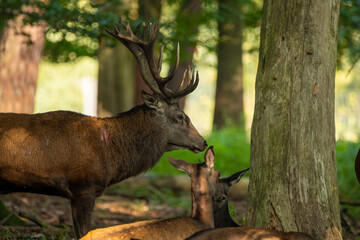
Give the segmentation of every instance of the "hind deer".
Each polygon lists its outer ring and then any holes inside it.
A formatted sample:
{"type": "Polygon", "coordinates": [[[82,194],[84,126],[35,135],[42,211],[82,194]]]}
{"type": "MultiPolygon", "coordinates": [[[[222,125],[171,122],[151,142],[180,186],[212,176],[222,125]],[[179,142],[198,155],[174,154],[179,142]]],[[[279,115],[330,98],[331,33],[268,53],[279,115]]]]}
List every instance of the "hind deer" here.
{"type": "Polygon", "coordinates": [[[159,23],[143,25],[141,32],[139,27],[132,31],[129,23],[125,24],[120,21],[114,32],[106,30],[124,44],[135,56],[140,67],[141,74],[143,79],[153,92],[152,94],[141,92],[144,103],[114,117],[104,118],[89,117],[78,113],[66,111],[59,111],[35,114],[0,113],[0,193],[27,192],[66,197],[70,200],[75,233],[77,238],[84,236],[90,229],[91,216],[95,202],[95,198],[101,195],[108,186],[130,177],[135,176],[153,167],[164,153],[176,149],[187,149],[197,153],[205,150],[208,145],[192,124],[189,118],[179,107],[178,102],[180,98],[192,92],[197,87],[199,80],[198,74],[190,76],[190,68],[185,72],[182,83],[183,87],[175,91],[171,91],[166,85],[173,77],[177,69],[179,58],[179,48],[175,67],[171,74],[164,78],[160,76],[162,54],[162,50],[157,64],[154,60],[154,44],[159,28],[159,23]]]}
{"type": "Polygon", "coordinates": [[[204,162],[196,164],[187,163],[186,161],[174,159],[169,156],[169,162],[176,168],[185,172],[190,176],[191,180],[192,212],[191,217],[181,217],[169,219],[151,220],[132,223],[94,230],[88,233],[82,240],[103,239],[110,239],[114,240],[127,239],[167,239],[171,240],[182,239],[188,237],[194,233],[203,229],[217,227],[214,223],[214,215],[217,209],[222,208],[224,201],[223,197],[227,195],[227,192],[233,184],[239,181],[242,176],[246,173],[248,169],[239,172],[228,178],[219,180],[219,172],[213,169],[215,157],[212,146],[205,153],[204,162]]]}
{"type": "MultiPolygon", "coordinates": [[[[236,173],[229,177],[224,179],[220,179],[219,184],[216,185],[216,197],[214,200],[214,217],[215,229],[209,229],[200,231],[191,236],[185,239],[190,240],[216,240],[220,239],[243,240],[314,240],[308,234],[297,232],[291,232],[287,233],[274,230],[263,229],[259,228],[243,227],[237,224],[232,218],[229,213],[228,204],[228,198],[227,196],[230,188],[240,180],[238,173],[236,173]]],[[[247,169],[243,171],[247,171],[247,169]]]]}

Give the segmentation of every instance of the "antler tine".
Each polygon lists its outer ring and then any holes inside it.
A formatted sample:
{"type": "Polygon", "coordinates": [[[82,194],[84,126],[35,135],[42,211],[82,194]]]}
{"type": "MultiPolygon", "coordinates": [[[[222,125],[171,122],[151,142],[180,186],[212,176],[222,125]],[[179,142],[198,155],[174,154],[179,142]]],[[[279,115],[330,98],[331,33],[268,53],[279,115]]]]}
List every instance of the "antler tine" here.
{"type": "Polygon", "coordinates": [[[173,66],[172,70],[167,77],[162,78],[162,80],[164,83],[165,84],[172,79],[173,79],[177,71],[179,64],[180,49],[180,45],[178,41],[177,48],[176,61],[174,67],[173,66]]]}
{"type": "MultiPolygon", "coordinates": [[[[195,72],[193,70],[192,75],[192,76],[190,80],[188,85],[183,89],[181,91],[177,91],[172,94],[172,97],[178,99],[190,93],[195,90],[198,85],[199,81],[199,75],[197,70],[196,73],[196,79],[194,83],[195,72]]],[[[190,68],[188,68],[184,74],[182,82],[184,82],[184,77],[185,79],[187,75],[189,79],[190,77],[190,68]]]]}
{"type": "Polygon", "coordinates": [[[136,43],[140,44],[144,44],[145,43],[141,40],[139,40],[133,32],[131,28],[130,23],[131,22],[127,21],[126,28],[126,33],[127,35],[125,37],[130,40],[136,43]]]}
{"type": "Polygon", "coordinates": [[[141,22],[138,24],[137,24],[133,32],[135,36],[136,36],[142,24],[141,22]]]}
{"type": "Polygon", "coordinates": [[[173,79],[178,69],[180,52],[180,46],[178,42],[177,49],[176,62],[174,67],[168,76],[163,78],[160,75],[162,67],[162,57],[164,46],[161,47],[159,57],[157,62],[155,62],[154,51],[154,45],[160,26],[159,21],[152,24],[150,20],[147,24],[141,23],[134,27],[134,32],[131,28],[129,21],[125,22],[120,19],[118,24],[113,31],[105,29],[109,34],[113,36],[125,45],[134,55],[139,65],[142,77],[145,82],[155,94],[161,96],[170,103],[174,103],[178,101],[178,98],[185,96],[194,90],[197,86],[199,81],[198,73],[197,71],[195,80],[195,73],[193,70],[191,78],[190,67],[186,70],[179,88],[174,92],[166,87],[167,82],[173,79]],[[188,80],[186,84],[184,80],[188,80]]]}
{"type": "MultiPolygon", "coordinates": [[[[185,80],[187,80],[187,82],[191,81],[190,70],[190,66],[186,69],[184,70],[186,71],[184,71],[182,79],[179,85],[175,91],[175,93],[180,91],[181,87],[182,89],[185,83],[185,80]]],[[[189,84],[188,82],[187,84],[189,84]]]]}
{"type": "Polygon", "coordinates": [[[158,62],[158,73],[160,73],[162,68],[162,57],[164,46],[163,44],[160,50],[158,62]]]}
{"type": "Polygon", "coordinates": [[[147,24],[146,24],[143,22],[142,26],[143,24],[143,31],[141,37],[141,39],[145,39],[146,35],[146,34],[148,31],[149,26],[150,22],[149,20],[147,24]]]}

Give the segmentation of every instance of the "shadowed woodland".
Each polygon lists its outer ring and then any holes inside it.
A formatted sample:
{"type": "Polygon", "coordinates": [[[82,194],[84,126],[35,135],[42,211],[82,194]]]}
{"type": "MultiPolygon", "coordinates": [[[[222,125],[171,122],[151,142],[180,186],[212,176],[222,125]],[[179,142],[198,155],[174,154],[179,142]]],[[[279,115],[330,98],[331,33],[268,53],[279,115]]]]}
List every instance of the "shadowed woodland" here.
{"type": "MultiPolygon", "coordinates": [[[[319,0],[296,4],[288,1],[232,0],[108,0],[30,0],[0,2],[0,194],[0,239],[77,239],[87,234],[87,220],[75,220],[75,230],[72,216],[82,217],[73,210],[89,203],[82,199],[76,206],[72,198],[79,192],[80,186],[93,186],[95,203],[91,219],[91,230],[147,220],[192,216],[193,201],[190,178],[169,163],[168,156],[195,164],[206,159],[205,146],[212,146],[216,156],[215,167],[223,178],[250,167],[248,173],[230,184],[231,190],[223,200],[229,205],[224,218],[214,214],[213,225],[219,232],[205,232],[199,239],[214,239],[218,236],[225,236],[220,227],[236,227],[234,234],[242,239],[260,239],[268,234],[276,239],[286,239],[282,232],[303,232],[315,239],[360,239],[360,185],[355,174],[355,161],[360,145],[360,78],[360,6],[357,0],[319,0]],[[48,172],[65,166],[52,162],[71,155],[68,165],[74,167],[82,161],[87,173],[82,182],[71,185],[71,179],[64,180],[53,172],[45,177],[56,183],[57,194],[51,194],[35,177],[38,171],[48,172]],[[97,118],[86,117],[80,122],[68,119],[83,118],[76,114],[63,115],[61,120],[51,113],[40,118],[53,120],[48,129],[44,129],[45,122],[35,123],[18,120],[8,113],[38,114],[58,110],[72,111],[97,118]],[[39,151],[51,161],[47,166],[18,162],[17,156],[35,156],[38,150],[29,143],[37,134],[46,140],[39,151]],[[51,133],[63,132],[60,148],[47,148],[54,142],[51,133]],[[96,156],[111,156],[121,160],[109,167],[96,156]],[[110,123],[112,116],[128,120],[128,124],[110,123]],[[65,197],[35,194],[33,190],[22,190],[31,185],[37,192],[65,197]],[[154,111],[161,126],[146,116],[153,115],[154,111]],[[147,142],[139,137],[145,135],[154,137],[147,142]],[[119,169],[116,178],[109,169],[119,169]],[[23,138],[25,131],[36,133],[23,138]],[[77,141],[98,138],[102,141],[77,141]],[[16,185],[17,193],[8,193],[16,185]],[[106,179],[106,184],[97,179],[106,179]]],[[[74,179],[83,173],[79,170],[74,179]]],[[[207,194],[218,194],[219,190],[207,194]]]]}

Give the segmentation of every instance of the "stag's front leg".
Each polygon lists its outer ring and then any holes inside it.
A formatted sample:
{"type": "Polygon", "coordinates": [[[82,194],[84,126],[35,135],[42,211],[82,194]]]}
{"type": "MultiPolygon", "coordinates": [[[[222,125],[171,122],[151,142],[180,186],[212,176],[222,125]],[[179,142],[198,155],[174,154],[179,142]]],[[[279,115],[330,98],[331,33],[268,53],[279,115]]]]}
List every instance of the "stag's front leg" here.
{"type": "Polygon", "coordinates": [[[72,212],[73,222],[75,234],[77,239],[79,239],[85,235],[90,231],[91,223],[91,216],[94,208],[95,202],[95,197],[94,195],[89,193],[90,192],[82,192],[82,194],[76,194],[71,200],[70,198],[71,204],[71,208],[72,212]]]}

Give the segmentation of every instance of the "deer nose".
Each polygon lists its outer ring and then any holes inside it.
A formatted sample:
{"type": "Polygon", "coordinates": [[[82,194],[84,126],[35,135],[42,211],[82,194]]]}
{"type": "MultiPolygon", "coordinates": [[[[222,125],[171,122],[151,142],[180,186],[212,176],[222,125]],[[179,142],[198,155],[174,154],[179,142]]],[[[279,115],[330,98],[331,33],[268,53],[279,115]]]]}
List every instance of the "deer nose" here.
{"type": "Polygon", "coordinates": [[[204,140],[204,142],[205,150],[207,148],[208,144],[206,140],[204,140]]]}

